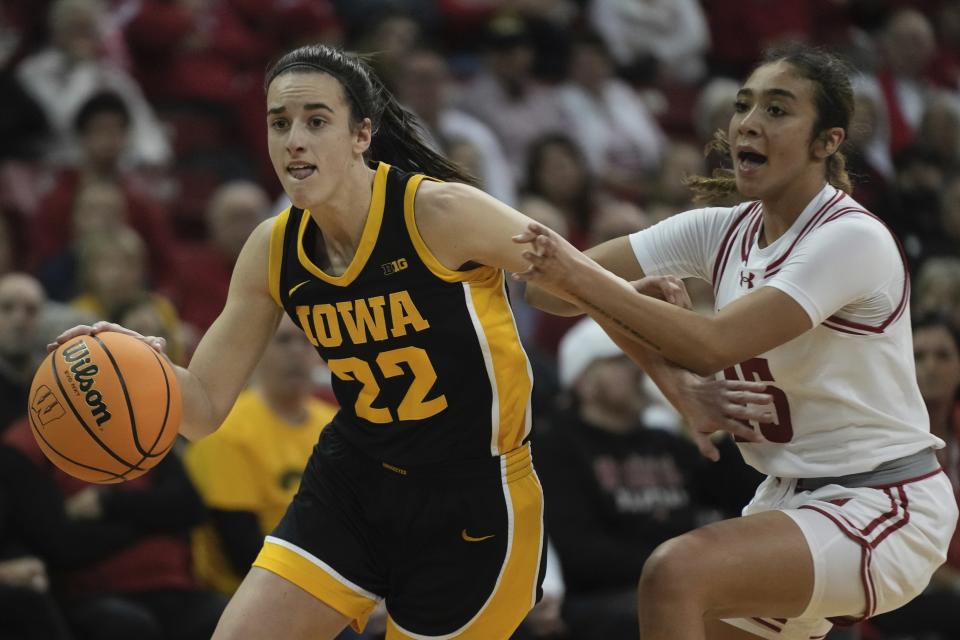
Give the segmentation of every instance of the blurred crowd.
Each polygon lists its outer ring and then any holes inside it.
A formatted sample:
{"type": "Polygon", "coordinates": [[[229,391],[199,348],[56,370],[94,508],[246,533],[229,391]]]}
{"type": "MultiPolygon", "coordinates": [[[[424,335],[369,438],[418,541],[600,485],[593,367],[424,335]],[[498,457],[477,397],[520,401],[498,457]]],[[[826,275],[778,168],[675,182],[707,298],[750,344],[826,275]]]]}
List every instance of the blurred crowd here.
{"type": "MultiPolygon", "coordinates": [[[[474,174],[483,189],[586,248],[694,207],[683,177],[712,171],[728,161],[702,151],[729,119],[738,85],[767,46],[792,39],[816,42],[844,55],[855,69],[856,116],[844,148],[858,200],[896,231],[911,266],[918,378],[937,434],[949,442],[941,463],[960,483],[960,341],[960,2],[951,0],[717,0],[5,0],[0,6],[0,319],[0,637],[93,640],[132,637],[176,640],[208,637],[224,605],[298,485],[299,473],[320,430],[335,410],[322,364],[291,322],[283,322],[252,383],[219,433],[195,445],[182,444],[154,472],[117,487],[89,487],[55,470],[34,447],[25,418],[30,380],[48,342],[67,326],[103,319],[167,339],[169,356],[182,365],[223,304],[234,262],[253,227],[288,206],[266,154],[263,72],[284,50],[319,40],[362,53],[401,102],[419,117],[425,140],[474,174]]],[[[736,515],[760,479],[725,440],[720,464],[707,463],[684,436],[682,423],[654,388],[593,323],[544,315],[526,305],[516,286],[514,311],[535,370],[535,448],[547,502],[551,565],[544,597],[516,638],[636,638],[635,587],[643,562],[659,542],[711,520],[736,515]]],[[[872,640],[960,638],[960,539],[928,591],[907,609],[830,636],[872,640]]],[[[710,288],[688,282],[698,310],[712,312],[710,288]]]]}

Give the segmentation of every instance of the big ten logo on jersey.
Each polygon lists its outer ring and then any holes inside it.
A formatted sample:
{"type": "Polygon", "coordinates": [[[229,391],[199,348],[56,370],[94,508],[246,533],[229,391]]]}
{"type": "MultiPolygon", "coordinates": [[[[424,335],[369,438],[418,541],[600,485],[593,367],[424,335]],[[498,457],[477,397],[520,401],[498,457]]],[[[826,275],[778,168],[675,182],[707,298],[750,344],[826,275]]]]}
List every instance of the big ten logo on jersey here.
{"type": "Polygon", "coordinates": [[[345,337],[353,344],[364,344],[372,340],[376,342],[404,336],[411,330],[418,332],[429,328],[429,323],[420,313],[407,290],[388,293],[388,297],[378,296],[338,302],[334,304],[298,305],[296,309],[299,322],[307,337],[313,345],[334,348],[342,345],[345,337]]]}
{"type": "Polygon", "coordinates": [[[406,258],[400,258],[380,265],[384,275],[389,275],[406,269],[408,265],[406,258]]]}

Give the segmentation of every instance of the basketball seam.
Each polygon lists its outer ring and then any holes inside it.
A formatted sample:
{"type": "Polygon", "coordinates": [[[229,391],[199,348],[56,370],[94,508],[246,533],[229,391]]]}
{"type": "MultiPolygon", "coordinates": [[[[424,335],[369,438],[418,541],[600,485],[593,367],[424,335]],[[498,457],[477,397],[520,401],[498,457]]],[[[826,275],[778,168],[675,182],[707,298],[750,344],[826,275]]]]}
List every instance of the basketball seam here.
{"type": "Polygon", "coordinates": [[[93,432],[80,415],[67,393],[58,373],[56,364],[60,349],[58,349],[51,361],[51,367],[54,379],[55,380],[63,398],[82,427],[93,440],[106,452],[117,461],[129,467],[128,471],[121,474],[121,477],[134,470],[143,471],[147,470],[132,464],[122,458],[111,449],[93,432]]]}
{"type": "Polygon", "coordinates": [[[150,458],[161,458],[165,456],[175,443],[175,440],[160,452],[155,452],[155,448],[159,442],[165,430],[169,416],[169,412],[171,396],[169,382],[165,368],[154,350],[151,348],[150,353],[156,358],[165,382],[166,390],[166,402],[165,413],[163,421],[156,437],[148,452],[140,450],[142,457],[136,464],[140,464],[150,458]]]}
{"type": "MultiPolygon", "coordinates": [[[[160,429],[154,442],[150,449],[150,455],[160,455],[153,452],[155,448],[161,439],[166,428],[170,413],[171,397],[170,385],[166,369],[162,361],[155,351],[151,349],[151,353],[157,361],[164,379],[166,392],[165,413],[160,429]]],[[[163,451],[165,452],[170,448],[168,447],[163,451]]]]}
{"type": "Polygon", "coordinates": [[[139,439],[139,435],[137,430],[136,419],[124,377],[120,370],[118,365],[110,350],[100,337],[93,335],[92,338],[100,345],[113,367],[123,393],[129,417],[134,446],[142,457],[140,461],[135,464],[139,465],[148,455],[141,445],[139,439]]]}

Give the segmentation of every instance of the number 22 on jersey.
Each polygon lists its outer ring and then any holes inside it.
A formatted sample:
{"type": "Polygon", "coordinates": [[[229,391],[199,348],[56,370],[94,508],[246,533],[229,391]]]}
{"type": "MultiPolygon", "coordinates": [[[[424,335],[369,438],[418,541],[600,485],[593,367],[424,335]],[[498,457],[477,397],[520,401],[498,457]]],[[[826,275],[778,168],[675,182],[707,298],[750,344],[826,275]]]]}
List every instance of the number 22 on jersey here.
{"type": "MultiPolygon", "coordinates": [[[[768,441],[776,443],[784,443],[792,441],[793,433],[789,403],[785,393],[780,389],[769,384],[765,391],[773,397],[778,423],[772,422],[759,423],[759,427],[762,434],[768,441]]],[[[766,382],[774,382],[768,361],[762,358],[752,358],[737,365],[724,369],[724,377],[728,380],[736,380],[766,382]]],[[[753,428],[748,421],[740,420],[744,425],[753,428]]]]}
{"type": "MultiPolygon", "coordinates": [[[[400,364],[405,362],[413,376],[411,383],[396,410],[396,419],[402,421],[427,419],[446,409],[448,405],[444,394],[429,400],[424,400],[437,381],[437,375],[426,351],[418,347],[410,346],[381,352],[376,357],[375,364],[386,379],[405,374],[400,364]]],[[[362,387],[358,394],[354,409],[357,416],[375,424],[387,424],[395,421],[390,409],[372,406],[381,390],[370,363],[357,357],[329,359],[327,364],[331,372],[341,380],[361,382],[362,387]]]]}

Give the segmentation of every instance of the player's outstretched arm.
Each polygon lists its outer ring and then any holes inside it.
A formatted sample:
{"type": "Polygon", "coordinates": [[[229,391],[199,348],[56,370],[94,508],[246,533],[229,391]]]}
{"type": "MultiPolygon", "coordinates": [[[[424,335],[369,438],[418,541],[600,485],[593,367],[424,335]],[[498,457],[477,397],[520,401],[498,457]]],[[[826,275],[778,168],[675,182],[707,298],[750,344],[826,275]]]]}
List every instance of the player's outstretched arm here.
{"type": "MultiPolygon", "coordinates": [[[[183,398],[183,409],[180,433],[190,440],[196,440],[214,432],[226,417],[255,367],[278,324],[281,312],[268,292],[268,265],[269,243],[273,219],[260,223],[247,241],[239,257],[232,276],[227,301],[219,316],[202,338],[187,368],[174,365],[183,398]]],[[[162,338],[141,335],[117,324],[99,322],[91,326],[77,326],[63,333],[47,349],[53,349],[75,336],[110,331],[116,331],[136,337],[160,352],[164,352],[165,342],[162,338]]]]}
{"type": "Polygon", "coordinates": [[[577,250],[555,233],[537,223],[531,223],[526,231],[515,238],[516,243],[529,247],[523,254],[529,264],[527,270],[516,274],[517,279],[538,282],[542,287],[580,307],[599,321],[607,322],[617,330],[661,356],[695,373],[709,375],[785,343],[812,328],[812,322],[803,307],[787,294],[772,287],[763,287],[729,305],[715,316],[706,317],[638,293],[630,283],[607,270],[577,250]]]}
{"type": "MultiPolygon", "coordinates": [[[[627,280],[636,281],[646,277],[637,261],[628,236],[622,236],[607,241],[584,251],[587,256],[609,271],[627,280]]],[[[528,281],[524,296],[526,301],[534,307],[555,315],[566,316],[573,316],[585,313],[582,309],[545,289],[533,281],[528,281]]],[[[666,301],[673,302],[668,297],[666,301]]]]}

